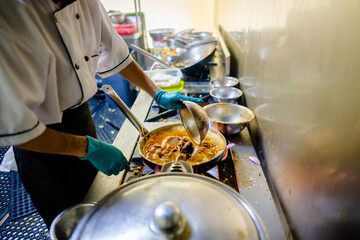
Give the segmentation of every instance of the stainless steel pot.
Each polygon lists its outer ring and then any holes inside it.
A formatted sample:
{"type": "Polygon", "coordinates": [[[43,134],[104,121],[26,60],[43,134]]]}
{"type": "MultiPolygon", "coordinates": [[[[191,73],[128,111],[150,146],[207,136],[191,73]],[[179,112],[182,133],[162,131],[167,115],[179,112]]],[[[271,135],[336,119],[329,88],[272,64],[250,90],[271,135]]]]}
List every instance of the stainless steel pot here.
{"type": "Polygon", "coordinates": [[[61,212],[53,221],[50,228],[50,236],[52,240],[67,240],[69,239],[80,220],[91,208],[95,206],[95,203],[80,203],[61,212]]]}
{"type": "Polygon", "coordinates": [[[247,126],[249,122],[250,122],[255,118],[255,114],[249,109],[243,106],[235,104],[227,103],[216,103],[214,104],[210,104],[204,107],[204,111],[205,110],[210,120],[210,126],[218,130],[222,133],[226,135],[237,134],[247,126]]]}
{"type": "Polygon", "coordinates": [[[164,165],[161,173],[140,178],[123,185],[119,188],[105,197],[81,219],[72,236],[71,240],[114,239],[244,239],[268,239],[265,229],[259,217],[247,201],[231,188],[216,180],[197,174],[191,174],[191,166],[183,162],[176,162],[164,165]]]}

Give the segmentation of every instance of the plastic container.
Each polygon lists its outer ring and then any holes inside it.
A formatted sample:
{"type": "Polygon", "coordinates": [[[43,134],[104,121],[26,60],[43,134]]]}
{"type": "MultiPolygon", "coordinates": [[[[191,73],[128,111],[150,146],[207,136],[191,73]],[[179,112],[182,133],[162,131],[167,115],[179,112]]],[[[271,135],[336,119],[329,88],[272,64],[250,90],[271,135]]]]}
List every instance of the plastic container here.
{"type": "Polygon", "coordinates": [[[117,24],[119,25],[114,25],[115,30],[116,30],[119,35],[131,35],[135,33],[136,31],[136,25],[134,24],[117,24]]]}
{"type": "Polygon", "coordinates": [[[171,69],[161,69],[149,71],[145,71],[145,72],[155,84],[161,88],[171,88],[179,86],[182,77],[182,73],[179,69],[173,68],[171,69]]]}

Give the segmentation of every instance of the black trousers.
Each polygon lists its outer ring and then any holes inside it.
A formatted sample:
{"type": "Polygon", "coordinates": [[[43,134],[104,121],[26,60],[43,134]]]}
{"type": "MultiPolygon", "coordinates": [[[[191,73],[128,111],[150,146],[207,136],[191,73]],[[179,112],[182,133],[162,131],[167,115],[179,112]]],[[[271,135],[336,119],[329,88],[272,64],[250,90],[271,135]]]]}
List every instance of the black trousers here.
{"type": "MultiPolygon", "coordinates": [[[[78,203],[82,202],[98,171],[88,160],[81,160],[76,157],[60,155],[38,153],[24,150],[14,147],[15,158],[18,168],[19,175],[27,192],[29,193],[36,208],[44,220],[48,228],[56,216],[65,209],[78,203]]],[[[96,138],[95,126],[91,116],[89,107],[87,102],[76,108],[64,111],[62,122],[58,124],[48,125],[49,128],[59,131],[77,135],[88,135],[96,138]]]]}

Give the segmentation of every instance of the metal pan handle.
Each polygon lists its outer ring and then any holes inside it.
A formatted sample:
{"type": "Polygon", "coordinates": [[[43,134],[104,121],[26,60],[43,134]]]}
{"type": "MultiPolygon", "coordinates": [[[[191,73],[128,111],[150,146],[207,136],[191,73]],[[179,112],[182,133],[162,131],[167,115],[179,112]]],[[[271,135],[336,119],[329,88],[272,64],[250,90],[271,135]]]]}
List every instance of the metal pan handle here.
{"type": "Polygon", "coordinates": [[[131,47],[136,51],[152,59],[153,60],[158,62],[162,64],[168,68],[172,67],[171,66],[165,62],[159,59],[153,55],[141,48],[133,44],[131,44],[131,47]]]}
{"type": "Polygon", "coordinates": [[[103,88],[104,93],[111,98],[111,99],[119,108],[122,112],[129,120],[140,133],[143,137],[144,136],[149,132],[136,116],[135,116],[127,106],[121,99],[110,85],[104,85],[103,88]]]}

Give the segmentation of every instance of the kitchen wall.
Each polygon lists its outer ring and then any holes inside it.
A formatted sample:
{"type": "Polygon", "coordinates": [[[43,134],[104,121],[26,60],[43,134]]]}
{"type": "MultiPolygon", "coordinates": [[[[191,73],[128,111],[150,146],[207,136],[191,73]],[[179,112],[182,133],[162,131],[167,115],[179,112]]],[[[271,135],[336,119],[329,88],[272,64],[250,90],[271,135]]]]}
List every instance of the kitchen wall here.
{"type": "MultiPolygon", "coordinates": [[[[189,0],[141,0],[141,9],[145,16],[147,30],[158,28],[174,28],[178,31],[190,28],[195,28],[196,31],[214,31],[214,6],[215,0],[195,0],[197,1],[189,0]]],[[[135,7],[134,0],[101,0],[106,10],[118,10],[124,12],[135,12],[135,7]]]]}
{"type": "Polygon", "coordinates": [[[222,27],[224,36],[233,57],[232,75],[240,78],[247,104],[255,113],[258,118],[250,124],[253,138],[275,194],[273,199],[278,200],[289,228],[288,237],[300,239],[354,239],[360,237],[360,73],[360,2],[355,0],[324,0],[320,1],[306,0],[215,0],[215,22],[222,27]]]}

